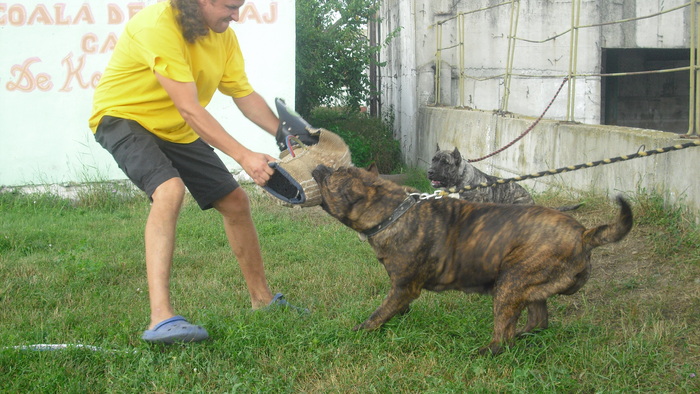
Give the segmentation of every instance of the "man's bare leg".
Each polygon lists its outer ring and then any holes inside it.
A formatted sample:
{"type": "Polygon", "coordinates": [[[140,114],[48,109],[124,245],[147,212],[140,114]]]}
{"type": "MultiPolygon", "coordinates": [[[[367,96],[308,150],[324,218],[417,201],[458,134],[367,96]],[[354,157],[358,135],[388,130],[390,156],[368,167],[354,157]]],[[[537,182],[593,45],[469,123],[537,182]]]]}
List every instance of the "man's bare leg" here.
{"type": "Polygon", "coordinates": [[[153,201],[145,228],[145,247],[147,274],[151,312],[149,329],[153,329],[156,324],[175,315],[170,300],[169,288],[173,254],[175,245],[175,236],[177,221],[184,197],[185,187],[180,178],[172,178],[159,186],[152,195],[153,201]]]}
{"type": "Polygon", "coordinates": [[[256,229],[252,219],[249,199],[244,190],[240,186],[226,196],[214,203],[214,207],[222,214],[226,233],[231,248],[238,261],[250,294],[252,308],[257,309],[268,305],[273,297],[266,279],[259,241],[256,229]]]}

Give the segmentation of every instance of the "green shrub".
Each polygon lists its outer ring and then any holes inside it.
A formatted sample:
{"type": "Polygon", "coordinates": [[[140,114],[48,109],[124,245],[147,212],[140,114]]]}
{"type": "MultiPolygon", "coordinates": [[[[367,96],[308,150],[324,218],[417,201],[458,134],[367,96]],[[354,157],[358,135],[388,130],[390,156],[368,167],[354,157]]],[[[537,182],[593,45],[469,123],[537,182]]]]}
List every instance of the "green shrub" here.
{"type": "Polygon", "coordinates": [[[390,125],[382,119],[371,117],[364,113],[351,113],[343,109],[318,107],[311,111],[308,121],[316,127],[322,127],[339,135],[347,144],[351,152],[353,162],[355,166],[365,168],[371,164],[375,164],[381,174],[390,174],[399,172],[405,167],[401,158],[400,143],[394,139],[390,125]]]}

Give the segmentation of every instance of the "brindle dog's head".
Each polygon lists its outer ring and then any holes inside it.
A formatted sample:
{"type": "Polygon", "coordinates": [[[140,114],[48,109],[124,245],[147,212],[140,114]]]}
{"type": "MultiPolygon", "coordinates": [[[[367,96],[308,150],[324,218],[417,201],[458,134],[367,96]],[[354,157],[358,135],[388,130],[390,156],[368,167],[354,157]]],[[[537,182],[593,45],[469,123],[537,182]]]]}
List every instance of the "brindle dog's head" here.
{"type": "Polygon", "coordinates": [[[445,150],[438,150],[432,159],[430,167],[428,171],[428,178],[434,188],[447,188],[457,186],[459,185],[462,177],[461,172],[462,163],[463,159],[459,151],[456,147],[453,151],[445,150]]]}
{"type": "Polygon", "coordinates": [[[374,167],[370,171],[354,167],[342,167],[335,170],[324,165],[320,165],[312,171],[312,176],[319,186],[322,199],[321,207],[329,214],[347,226],[357,231],[363,231],[375,225],[389,215],[396,205],[393,201],[398,192],[399,203],[405,197],[405,193],[401,187],[392,182],[381,179],[374,167]]]}
{"type": "Polygon", "coordinates": [[[366,199],[367,187],[366,183],[370,183],[377,177],[366,171],[362,171],[353,167],[344,167],[334,170],[324,165],[320,165],[312,171],[312,176],[319,186],[322,198],[321,206],[326,212],[346,225],[352,227],[352,223],[358,219],[364,209],[363,203],[366,199]]]}

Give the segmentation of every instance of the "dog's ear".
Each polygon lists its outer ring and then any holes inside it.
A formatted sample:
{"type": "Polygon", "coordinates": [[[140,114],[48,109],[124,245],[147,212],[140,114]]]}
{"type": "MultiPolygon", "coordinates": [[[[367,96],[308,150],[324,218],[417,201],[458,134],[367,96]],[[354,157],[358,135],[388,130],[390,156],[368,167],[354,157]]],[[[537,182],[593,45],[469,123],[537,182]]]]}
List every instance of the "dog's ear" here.
{"type": "Polygon", "coordinates": [[[436,152],[439,152],[441,150],[438,143],[437,145],[436,143],[436,152]]]}
{"type": "Polygon", "coordinates": [[[366,170],[372,174],[376,175],[377,176],[379,175],[379,171],[375,163],[373,163],[369,165],[366,170]]]}
{"type": "Polygon", "coordinates": [[[460,165],[462,160],[462,156],[457,147],[455,147],[452,153],[453,158],[456,165],[460,165]]]}

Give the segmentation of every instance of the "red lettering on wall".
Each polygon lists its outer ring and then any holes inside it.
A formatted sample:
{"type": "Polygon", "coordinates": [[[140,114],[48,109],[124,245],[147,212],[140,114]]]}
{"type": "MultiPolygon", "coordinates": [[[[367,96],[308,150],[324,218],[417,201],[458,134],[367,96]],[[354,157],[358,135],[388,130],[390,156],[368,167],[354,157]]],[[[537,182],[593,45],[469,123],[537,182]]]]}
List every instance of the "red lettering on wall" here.
{"type": "Polygon", "coordinates": [[[21,65],[16,65],[12,67],[11,72],[14,80],[7,83],[6,86],[7,90],[12,91],[30,92],[38,88],[40,91],[48,91],[54,86],[49,75],[45,73],[40,73],[35,76],[30,70],[30,66],[33,64],[41,61],[38,57],[33,57],[28,59],[21,65]]]}
{"type": "Polygon", "coordinates": [[[271,4],[270,2],[270,13],[263,16],[263,20],[267,23],[269,24],[274,23],[277,21],[278,17],[278,5],[276,2],[272,2],[271,4]]]}
{"type": "Polygon", "coordinates": [[[78,13],[74,19],[73,24],[78,24],[78,22],[83,21],[84,21],[89,24],[94,24],[95,22],[92,12],[90,8],[89,4],[83,4],[79,10],[78,13]]]}
{"type": "Polygon", "coordinates": [[[262,16],[255,3],[248,3],[244,5],[241,9],[239,17],[239,23],[244,23],[250,21],[257,23],[273,23],[277,21],[277,3],[273,1],[270,5],[270,12],[263,15],[262,16]]]}
{"type": "Polygon", "coordinates": [[[80,7],[75,17],[71,20],[70,16],[64,16],[66,5],[65,3],[59,3],[54,5],[54,14],[51,13],[44,4],[39,4],[34,7],[28,17],[27,9],[21,4],[13,4],[9,6],[5,3],[0,3],[0,26],[6,25],[19,26],[39,24],[48,25],[61,25],[78,24],[82,22],[90,24],[95,24],[95,20],[89,4],[85,3],[80,7]]]}
{"type": "Polygon", "coordinates": [[[124,19],[124,15],[120,8],[115,4],[111,3],[109,4],[108,5],[108,24],[118,24],[122,23],[124,19]]]}
{"type": "Polygon", "coordinates": [[[11,25],[15,26],[19,26],[24,24],[26,20],[26,9],[21,5],[16,4],[11,6],[7,11],[7,17],[3,16],[0,20],[0,24],[5,24],[8,20],[11,25]]]}
{"type": "Polygon", "coordinates": [[[131,18],[139,11],[144,8],[145,5],[142,3],[129,3],[127,6],[129,13],[129,18],[131,18]]]}
{"type": "Polygon", "coordinates": [[[239,19],[239,23],[244,23],[250,20],[252,20],[257,23],[261,23],[261,18],[259,13],[255,4],[248,3],[243,6],[240,12],[239,19]]]}
{"type": "Polygon", "coordinates": [[[63,14],[65,9],[66,4],[57,4],[54,6],[55,10],[56,24],[59,25],[69,25],[70,23],[70,18],[66,18],[63,14]]]}
{"type": "Polygon", "coordinates": [[[102,44],[98,49],[98,42],[99,40],[96,34],[92,33],[88,33],[83,36],[81,40],[81,48],[84,53],[88,54],[105,53],[113,50],[117,42],[118,38],[116,34],[112,32],[108,36],[106,40],[102,44]]]}
{"type": "Polygon", "coordinates": [[[100,53],[105,53],[109,51],[113,51],[116,44],[118,40],[118,38],[117,34],[112,32],[113,33],[110,33],[100,49],[100,53]]]}
{"type": "Polygon", "coordinates": [[[79,57],[77,66],[74,65],[72,59],[73,54],[71,53],[62,60],[62,64],[66,65],[68,70],[65,82],[63,86],[59,91],[62,92],[68,92],[72,91],[72,83],[74,79],[81,89],[95,88],[101,76],[101,73],[97,72],[91,75],[87,82],[83,80],[83,76],[82,74],[85,63],[86,54],[84,54],[79,57]]]}
{"type": "Polygon", "coordinates": [[[92,54],[97,52],[97,45],[95,44],[98,40],[97,35],[93,33],[88,33],[83,36],[81,40],[81,48],[84,53],[92,54]]]}
{"type": "Polygon", "coordinates": [[[37,22],[46,25],[52,25],[54,22],[48,11],[45,6],[40,4],[34,10],[29,17],[27,24],[32,25],[37,22]]]}

